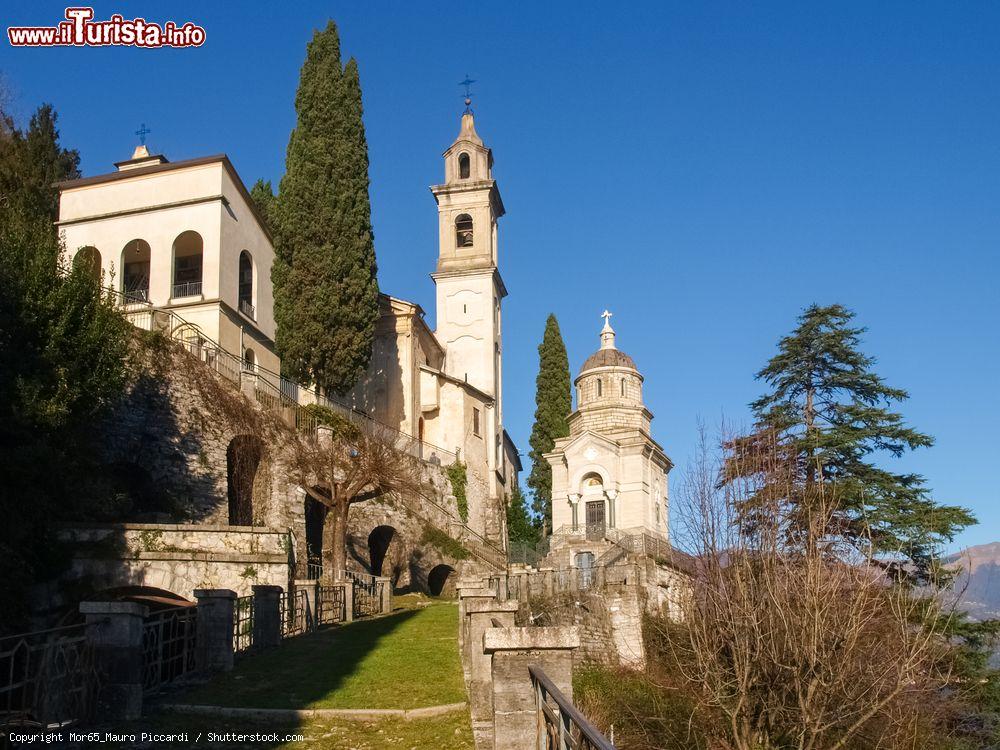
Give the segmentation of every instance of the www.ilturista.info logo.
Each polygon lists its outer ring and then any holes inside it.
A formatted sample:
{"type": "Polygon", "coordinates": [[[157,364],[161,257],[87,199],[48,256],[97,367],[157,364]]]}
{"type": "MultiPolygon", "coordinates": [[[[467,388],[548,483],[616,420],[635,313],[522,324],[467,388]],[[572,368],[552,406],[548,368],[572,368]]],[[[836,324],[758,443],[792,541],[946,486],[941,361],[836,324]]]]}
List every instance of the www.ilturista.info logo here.
{"type": "Polygon", "coordinates": [[[206,37],[205,29],[189,21],[181,25],[170,21],[160,24],[149,22],[142,18],[126,19],[121,14],[113,14],[108,21],[93,21],[94,11],[92,7],[67,7],[65,11],[65,20],[54,26],[30,27],[8,27],[7,32],[11,46],[39,47],[50,46],[130,46],[154,48],[161,47],[194,47],[203,45],[206,37]]]}

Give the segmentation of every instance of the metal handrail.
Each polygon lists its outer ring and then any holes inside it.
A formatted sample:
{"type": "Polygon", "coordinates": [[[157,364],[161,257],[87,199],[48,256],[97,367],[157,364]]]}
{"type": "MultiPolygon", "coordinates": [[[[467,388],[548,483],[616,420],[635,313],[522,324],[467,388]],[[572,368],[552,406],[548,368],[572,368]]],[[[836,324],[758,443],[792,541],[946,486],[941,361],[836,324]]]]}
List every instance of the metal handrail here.
{"type": "Polygon", "coordinates": [[[536,746],[537,750],[548,750],[553,747],[562,750],[615,750],[614,746],[563,694],[538,665],[529,665],[528,670],[535,692],[536,699],[537,725],[536,746]],[[555,707],[549,706],[549,699],[555,703],[555,707]]]}

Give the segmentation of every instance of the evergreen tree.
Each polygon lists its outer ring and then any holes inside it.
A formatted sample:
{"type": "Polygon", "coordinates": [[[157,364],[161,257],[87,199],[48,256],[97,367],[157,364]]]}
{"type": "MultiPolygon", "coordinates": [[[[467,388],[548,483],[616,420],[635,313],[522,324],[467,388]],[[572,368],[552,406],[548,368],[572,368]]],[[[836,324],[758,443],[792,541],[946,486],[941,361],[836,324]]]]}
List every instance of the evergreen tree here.
{"type": "Polygon", "coordinates": [[[58,181],[80,177],[78,151],[61,148],[58,142],[59,135],[56,125],[57,115],[51,105],[43,104],[31,117],[27,130],[22,132],[8,115],[0,115],[0,210],[9,211],[8,216],[15,214],[32,217],[43,216],[54,222],[58,214],[58,192],[52,184],[58,181]]]}
{"type": "Polygon", "coordinates": [[[275,198],[271,182],[258,179],[252,187],[250,194],[252,200],[262,218],[269,229],[274,225],[271,216],[274,209],[275,198]]]}
{"type": "Polygon", "coordinates": [[[378,313],[378,289],[370,210],[367,145],[362,117],[362,104],[357,65],[353,58],[342,68],[337,28],[331,20],[325,30],[315,33],[308,47],[296,98],[297,124],[289,139],[285,171],[271,217],[276,235],[276,257],[272,272],[275,298],[276,346],[287,375],[342,394],[351,388],[369,365],[378,313]]]}
{"type": "Polygon", "coordinates": [[[512,543],[522,543],[528,545],[533,545],[537,542],[538,532],[532,523],[523,494],[519,485],[514,485],[510,501],[507,506],[506,512],[508,540],[512,543]]]}
{"type": "Polygon", "coordinates": [[[568,359],[555,314],[549,314],[542,341],[538,348],[539,358],[539,369],[536,381],[536,407],[533,428],[529,439],[532,467],[527,483],[532,492],[532,510],[538,523],[551,531],[552,513],[552,482],[551,467],[542,455],[552,450],[556,439],[569,434],[568,418],[572,408],[571,386],[568,359]]]}
{"type": "Polygon", "coordinates": [[[823,307],[813,305],[804,311],[795,330],[780,341],[778,354],[757,374],[772,390],[751,404],[756,420],[754,433],[731,442],[726,470],[731,481],[757,475],[759,488],[741,509],[743,521],[753,525],[756,514],[782,507],[789,535],[813,547],[833,541],[880,560],[892,575],[926,582],[940,573],[934,561],[937,550],[975,520],[968,509],[935,503],[920,474],[894,472],[879,465],[878,458],[902,456],[907,451],[932,445],[932,438],[907,426],[891,405],[909,398],[905,391],[890,387],[871,368],[875,361],[858,350],[864,329],[851,326],[855,314],[839,305],[823,307]],[[809,528],[810,506],[831,497],[836,510],[827,528],[809,528]],[[780,472],[763,471],[761,467],[785,466],[780,472]]]}
{"type": "Polygon", "coordinates": [[[5,473],[0,488],[0,574],[5,583],[6,603],[0,614],[0,632],[25,628],[28,609],[27,592],[33,584],[51,577],[67,562],[68,553],[53,534],[58,522],[92,519],[110,510],[115,503],[93,447],[93,422],[123,395],[130,375],[129,350],[134,328],[117,312],[113,299],[100,293],[88,268],[63,264],[63,251],[53,224],[58,198],[51,182],[77,176],[78,153],[59,147],[54,112],[46,105],[33,118],[24,134],[5,118],[0,136],[0,453],[5,473]]]}

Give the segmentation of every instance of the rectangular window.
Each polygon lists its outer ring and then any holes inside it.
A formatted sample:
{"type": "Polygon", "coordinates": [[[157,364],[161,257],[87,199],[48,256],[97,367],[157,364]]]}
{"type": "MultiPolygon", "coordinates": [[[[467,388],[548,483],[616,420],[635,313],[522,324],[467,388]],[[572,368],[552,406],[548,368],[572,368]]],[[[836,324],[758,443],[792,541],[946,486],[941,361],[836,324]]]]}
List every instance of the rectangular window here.
{"type": "Polygon", "coordinates": [[[473,431],[474,435],[479,436],[481,435],[480,420],[480,412],[478,408],[473,408],[473,431]]]}

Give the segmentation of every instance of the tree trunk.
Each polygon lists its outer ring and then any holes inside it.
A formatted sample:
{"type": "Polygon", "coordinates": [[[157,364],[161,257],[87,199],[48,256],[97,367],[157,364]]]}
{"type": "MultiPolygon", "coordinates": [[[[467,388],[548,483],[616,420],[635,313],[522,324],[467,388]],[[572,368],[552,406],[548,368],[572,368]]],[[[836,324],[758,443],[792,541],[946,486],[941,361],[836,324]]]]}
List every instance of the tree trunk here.
{"type": "Polygon", "coordinates": [[[347,503],[335,503],[329,507],[324,524],[323,555],[323,577],[328,580],[341,580],[345,577],[347,550],[347,526],[349,506],[347,503]]]}

